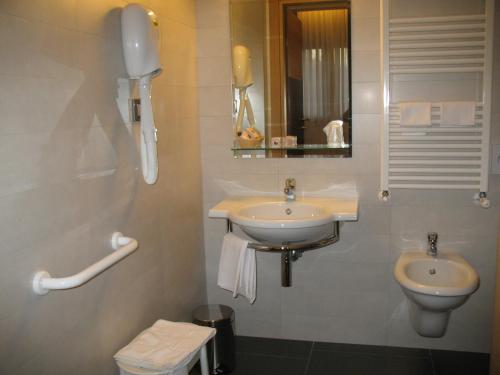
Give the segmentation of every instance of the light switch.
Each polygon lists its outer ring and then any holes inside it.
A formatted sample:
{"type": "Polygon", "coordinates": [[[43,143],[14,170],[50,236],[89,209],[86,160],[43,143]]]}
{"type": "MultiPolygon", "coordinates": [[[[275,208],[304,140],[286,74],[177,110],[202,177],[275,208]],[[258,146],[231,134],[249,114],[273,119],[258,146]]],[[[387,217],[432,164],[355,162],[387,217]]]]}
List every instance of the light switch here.
{"type": "Polygon", "coordinates": [[[500,144],[495,144],[491,146],[491,173],[494,174],[500,174],[500,144]]]}

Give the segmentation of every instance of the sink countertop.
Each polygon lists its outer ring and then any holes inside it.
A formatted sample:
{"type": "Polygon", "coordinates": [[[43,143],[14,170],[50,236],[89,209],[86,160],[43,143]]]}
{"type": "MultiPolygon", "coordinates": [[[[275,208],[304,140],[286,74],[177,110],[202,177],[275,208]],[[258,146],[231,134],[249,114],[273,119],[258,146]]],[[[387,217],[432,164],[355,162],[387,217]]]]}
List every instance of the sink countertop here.
{"type": "Polygon", "coordinates": [[[208,216],[211,218],[229,218],[230,212],[245,206],[260,203],[275,202],[288,203],[292,204],[296,202],[308,203],[320,206],[330,211],[332,215],[332,220],[337,221],[356,221],[358,218],[358,199],[346,199],[323,197],[297,197],[296,201],[286,202],[284,198],[280,196],[233,196],[225,199],[209,210],[208,216]]]}

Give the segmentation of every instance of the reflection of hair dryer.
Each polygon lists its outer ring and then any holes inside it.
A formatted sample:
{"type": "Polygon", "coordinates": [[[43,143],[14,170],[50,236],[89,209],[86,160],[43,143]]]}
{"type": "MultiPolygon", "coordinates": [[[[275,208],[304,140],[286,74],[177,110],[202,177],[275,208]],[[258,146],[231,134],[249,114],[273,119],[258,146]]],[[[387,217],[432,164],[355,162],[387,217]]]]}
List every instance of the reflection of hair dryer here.
{"type": "Polygon", "coordinates": [[[253,84],[253,80],[251,66],[251,59],[250,50],[246,47],[242,45],[237,45],[233,47],[233,60],[232,58],[233,68],[234,86],[239,89],[245,89],[253,84]]]}
{"type": "Polygon", "coordinates": [[[141,102],[141,154],[143,175],[146,183],[153,184],[157,181],[158,167],[156,143],[156,133],[151,102],[151,79],[162,71],[159,59],[159,37],[158,22],[154,12],[138,4],[129,4],[123,9],[121,17],[123,50],[126,69],[131,79],[139,79],[139,91],[141,102]]]}
{"type": "Polygon", "coordinates": [[[233,75],[234,85],[239,91],[239,98],[240,100],[236,125],[236,132],[239,136],[242,132],[242,127],[244,114],[246,109],[250,127],[254,128],[255,122],[253,111],[250,100],[247,94],[247,88],[254,84],[253,79],[251,65],[251,59],[250,50],[246,47],[242,45],[237,45],[233,47],[233,57],[232,61],[233,65],[233,75]]]}

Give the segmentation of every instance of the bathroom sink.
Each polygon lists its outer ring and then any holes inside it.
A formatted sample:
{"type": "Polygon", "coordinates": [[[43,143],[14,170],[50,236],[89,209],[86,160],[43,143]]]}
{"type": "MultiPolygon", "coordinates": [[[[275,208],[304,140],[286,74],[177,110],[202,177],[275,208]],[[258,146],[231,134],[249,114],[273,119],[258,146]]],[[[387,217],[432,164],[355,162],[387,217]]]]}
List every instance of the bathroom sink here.
{"type": "Polygon", "coordinates": [[[282,244],[310,242],[326,238],[332,234],[334,221],[346,221],[357,220],[357,200],[353,199],[314,198],[300,197],[293,201],[288,201],[275,197],[233,197],[223,201],[209,211],[209,216],[213,218],[225,218],[236,224],[250,237],[260,242],[272,244],[282,244]]]}
{"type": "Polygon", "coordinates": [[[432,257],[421,251],[406,252],[401,255],[396,264],[394,272],[396,280],[410,290],[414,292],[431,295],[452,296],[467,295],[474,292],[479,287],[479,278],[473,267],[460,255],[453,253],[441,253],[436,257],[432,257]]]}
{"type": "Polygon", "coordinates": [[[259,241],[274,243],[291,242],[289,243],[311,241],[327,237],[332,230],[332,219],[327,209],[315,204],[308,202],[298,202],[270,202],[251,204],[243,207],[230,213],[229,218],[233,223],[237,224],[246,234],[259,241]]]}

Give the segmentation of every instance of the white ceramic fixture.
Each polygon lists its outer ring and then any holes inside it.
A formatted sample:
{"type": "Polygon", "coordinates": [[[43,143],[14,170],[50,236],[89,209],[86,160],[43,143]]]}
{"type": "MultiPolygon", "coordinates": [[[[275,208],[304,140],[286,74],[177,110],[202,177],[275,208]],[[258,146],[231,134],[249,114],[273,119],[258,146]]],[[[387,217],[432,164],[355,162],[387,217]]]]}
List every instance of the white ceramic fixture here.
{"type": "Polygon", "coordinates": [[[394,268],[394,274],[397,281],[401,286],[410,303],[410,318],[413,328],[421,335],[427,337],[441,337],[445,334],[451,311],[459,307],[465,303],[471,294],[479,288],[479,277],[473,267],[460,255],[453,253],[441,253],[435,257],[428,255],[423,251],[402,252],[394,268]]]}
{"type": "Polygon", "coordinates": [[[131,79],[138,79],[141,104],[141,148],[142,170],[145,181],[149,184],[154,184],[158,176],[158,165],[156,144],[157,140],[151,101],[151,84],[152,78],[160,73],[162,69],[159,58],[159,25],[155,13],[139,4],[129,4],[122,10],[121,19],[123,51],[127,72],[131,79]]]}
{"type": "Polygon", "coordinates": [[[284,201],[278,197],[231,197],[219,203],[209,211],[209,218],[224,218],[239,226],[247,235],[260,242],[275,244],[311,242],[325,238],[332,233],[332,226],[335,221],[357,221],[358,209],[358,199],[311,198],[299,197],[293,201],[284,201]]]}

